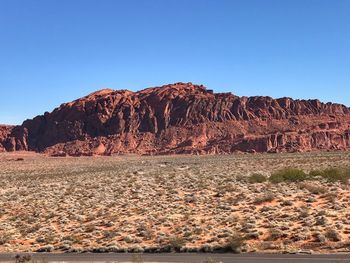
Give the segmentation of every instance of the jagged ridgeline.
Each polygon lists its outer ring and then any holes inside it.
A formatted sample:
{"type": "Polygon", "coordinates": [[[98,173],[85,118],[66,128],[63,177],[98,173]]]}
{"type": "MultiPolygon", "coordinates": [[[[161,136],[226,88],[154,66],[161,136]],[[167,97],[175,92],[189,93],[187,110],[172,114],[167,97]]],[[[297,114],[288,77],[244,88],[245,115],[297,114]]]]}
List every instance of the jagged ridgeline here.
{"type": "Polygon", "coordinates": [[[125,90],[117,90],[105,89],[68,103],[63,104],[52,112],[27,120],[21,126],[0,126],[0,151],[28,150],[48,153],[52,155],[70,155],[74,156],[100,154],[104,155],[128,153],[147,154],[177,154],[181,153],[200,154],[244,152],[286,152],[332,150],[350,150],[350,109],[343,105],[329,103],[325,104],[317,100],[294,100],[290,98],[274,99],[270,97],[241,97],[228,93],[215,93],[201,85],[195,85],[191,83],[177,83],[159,87],[149,88],[136,92],[125,90]]]}

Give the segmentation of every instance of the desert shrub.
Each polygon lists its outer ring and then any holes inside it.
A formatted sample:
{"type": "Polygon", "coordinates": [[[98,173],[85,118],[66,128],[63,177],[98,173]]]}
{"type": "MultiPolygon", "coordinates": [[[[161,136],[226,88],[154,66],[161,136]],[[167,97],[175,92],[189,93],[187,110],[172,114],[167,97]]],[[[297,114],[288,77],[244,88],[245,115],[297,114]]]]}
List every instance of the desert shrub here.
{"type": "Polygon", "coordinates": [[[328,190],[325,187],[321,186],[314,185],[310,183],[301,183],[300,186],[301,189],[305,189],[309,191],[310,193],[315,194],[323,194],[328,190]]]}
{"type": "Polygon", "coordinates": [[[233,224],[239,222],[240,218],[239,214],[233,214],[231,215],[226,218],[226,222],[230,224],[233,224]]]}
{"type": "Polygon", "coordinates": [[[329,240],[336,242],[341,241],[341,237],[337,231],[333,229],[327,229],[325,235],[329,240]]]}
{"type": "Polygon", "coordinates": [[[310,211],[309,208],[305,207],[307,206],[302,206],[300,209],[299,214],[300,212],[299,217],[300,218],[306,218],[310,215],[310,211]]]}
{"type": "Polygon", "coordinates": [[[348,183],[348,182],[350,178],[350,169],[349,169],[330,168],[323,171],[322,172],[321,176],[330,182],[335,182],[348,183]]]}
{"type": "Polygon", "coordinates": [[[259,248],[259,250],[276,250],[281,249],[281,247],[282,243],[270,241],[262,241],[261,243],[260,241],[258,245],[257,245],[259,248]]]}
{"type": "Polygon", "coordinates": [[[152,228],[147,225],[143,224],[141,224],[138,228],[137,230],[139,231],[139,236],[140,236],[146,239],[146,240],[150,240],[153,236],[153,232],[152,228]]]}
{"type": "Polygon", "coordinates": [[[280,230],[274,229],[270,229],[269,232],[269,234],[266,240],[267,241],[275,241],[279,239],[283,236],[283,234],[280,230]]]}
{"type": "Polygon", "coordinates": [[[313,170],[309,172],[309,178],[312,179],[316,179],[317,177],[321,178],[323,174],[323,171],[321,170],[313,170]]]}
{"type": "Polygon", "coordinates": [[[95,231],[96,229],[96,227],[95,226],[91,224],[92,225],[86,225],[85,228],[85,232],[87,233],[91,233],[95,231]]]}
{"type": "Polygon", "coordinates": [[[231,251],[235,253],[240,253],[241,251],[242,246],[244,246],[245,242],[245,238],[241,235],[238,233],[236,233],[232,235],[227,241],[225,249],[229,251],[231,251]]]}
{"type": "Polygon", "coordinates": [[[236,176],[236,180],[239,182],[247,182],[247,177],[241,174],[240,174],[236,176]]]}
{"type": "Polygon", "coordinates": [[[275,195],[272,193],[266,193],[262,195],[255,198],[256,199],[252,202],[255,204],[261,204],[266,202],[270,202],[274,200],[275,199],[275,195]]]}
{"type": "Polygon", "coordinates": [[[126,236],[122,239],[127,243],[133,243],[134,239],[129,235],[126,236]]]}
{"type": "Polygon", "coordinates": [[[78,236],[80,235],[76,235],[72,234],[74,235],[70,235],[64,236],[62,237],[61,241],[68,241],[72,243],[73,244],[81,244],[83,240],[82,237],[78,236]]]}
{"type": "Polygon", "coordinates": [[[117,236],[117,233],[115,231],[109,230],[105,230],[102,232],[103,238],[110,239],[112,239],[117,236]]]}
{"type": "Polygon", "coordinates": [[[267,180],[266,176],[263,175],[258,173],[253,173],[255,174],[250,175],[248,179],[248,182],[251,183],[262,183],[266,181],[267,180]]]}
{"type": "Polygon", "coordinates": [[[338,197],[337,193],[333,192],[329,192],[325,194],[324,197],[329,203],[334,204],[336,203],[338,197]]]}
{"type": "Polygon", "coordinates": [[[181,250],[181,249],[185,244],[185,240],[181,237],[176,236],[171,238],[170,237],[169,244],[171,246],[172,250],[177,251],[177,252],[181,250]]]}
{"type": "Polygon", "coordinates": [[[298,169],[289,168],[287,169],[281,170],[274,173],[269,177],[269,181],[273,183],[290,182],[299,182],[308,179],[308,175],[302,170],[298,169]]]}
{"type": "Polygon", "coordinates": [[[11,240],[12,237],[11,234],[7,233],[3,234],[1,234],[0,237],[0,245],[3,245],[7,243],[11,240]]]}
{"type": "Polygon", "coordinates": [[[320,216],[316,218],[315,223],[317,225],[326,225],[327,223],[327,218],[323,216],[320,216]]]}
{"type": "Polygon", "coordinates": [[[284,200],[281,202],[281,206],[292,206],[293,205],[293,201],[291,200],[284,200]]]}

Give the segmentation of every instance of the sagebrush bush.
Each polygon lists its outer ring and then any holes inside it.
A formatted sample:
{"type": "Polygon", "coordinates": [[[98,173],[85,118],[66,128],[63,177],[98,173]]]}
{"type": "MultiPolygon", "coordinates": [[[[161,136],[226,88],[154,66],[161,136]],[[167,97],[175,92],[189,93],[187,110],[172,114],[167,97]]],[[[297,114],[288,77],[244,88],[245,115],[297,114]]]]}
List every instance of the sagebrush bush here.
{"type": "Polygon", "coordinates": [[[184,245],[185,245],[185,241],[184,238],[176,236],[171,238],[170,237],[169,244],[174,251],[179,252],[184,245]]]}
{"type": "Polygon", "coordinates": [[[330,182],[335,182],[348,183],[348,182],[350,178],[350,169],[331,168],[327,169],[322,172],[322,177],[329,181],[330,182]]]}
{"type": "Polygon", "coordinates": [[[226,246],[226,250],[231,251],[234,253],[240,253],[241,251],[242,245],[243,247],[245,243],[245,239],[241,234],[237,233],[234,233],[228,240],[226,246]]]}
{"type": "Polygon", "coordinates": [[[12,239],[12,235],[8,233],[3,233],[5,234],[1,234],[0,237],[0,245],[3,245],[7,243],[12,239]]]}
{"type": "Polygon", "coordinates": [[[325,235],[329,240],[336,242],[341,241],[341,237],[337,231],[333,229],[327,229],[325,235]]]}
{"type": "Polygon", "coordinates": [[[266,202],[270,202],[274,200],[275,199],[275,195],[272,193],[266,193],[262,195],[255,198],[254,200],[254,204],[261,204],[266,202]]]}
{"type": "Polygon", "coordinates": [[[284,169],[276,172],[272,174],[269,178],[269,181],[273,183],[290,182],[300,182],[305,180],[308,179],[308,175],[302,170],[298,169],[288,168],[289,169],[284,169]]]}
{"type": "Polygon", "coordinates": [[[315,194],[322,194],[326,193],[327,189],[325,187],[316,185],[309,183],[303,182],[305,183],[301,183],[300,186],[301,189],[305,189],[309,191],[310,193],[315,194]]]}
{"type": "Polygon", "coordinates": [[[269,232],[269,234],[267,238],[266,237],[266,241],[275,241],[281,238],[283,234],[280,230],[274,229],[270,229],[269,232]]]}
{"type": "Polygon", "coordinates": [[[300,209],[299,213],[300,211],[299,218],[307,218],[310,214],[310,210],[306,207],[301,207],[301,211],[300,209]]]}
{"type": "Polygon", "coordinates": [[[262,183],[266,181],[267,180],[266,176],[263,175],[258,173],[255,173],[251,175],[248,178],[248,182],[251,183],[262,183]]]}
{"type": "Polygon", "coordinates": [[[312,179],[317,179],[317,177],[321,178],[323,173],[323,171],[321,170],[313,170],[309,172],[309,178],[312,179]]]}

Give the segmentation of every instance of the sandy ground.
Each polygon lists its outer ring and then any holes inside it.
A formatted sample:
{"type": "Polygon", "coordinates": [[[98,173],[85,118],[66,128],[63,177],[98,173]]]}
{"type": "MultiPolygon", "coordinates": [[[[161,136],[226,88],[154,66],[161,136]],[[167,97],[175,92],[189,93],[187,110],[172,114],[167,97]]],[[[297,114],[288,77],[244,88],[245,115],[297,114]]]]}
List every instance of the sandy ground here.
{"type": "Polygon", "coordinates": [[[292,252],[296,251],[333,252],[350,251],[350,193],[348,184],[330,183],[323,180],[298,183],[251,183],[246,180],[253,172],[268,176],[276,170],[287,167],[297,167],[307,171],[320,168],[335,167],[350,167],[350,153],[325,153],[204,156],[167,156],[145,157],[135,156],[56,158],[30,153],[0,154],[0,252],[22,251],[115,252],[133,252],[175,250],[212,252],[226,247],[234,242],[239,242],[239,252],[292,252]]]}

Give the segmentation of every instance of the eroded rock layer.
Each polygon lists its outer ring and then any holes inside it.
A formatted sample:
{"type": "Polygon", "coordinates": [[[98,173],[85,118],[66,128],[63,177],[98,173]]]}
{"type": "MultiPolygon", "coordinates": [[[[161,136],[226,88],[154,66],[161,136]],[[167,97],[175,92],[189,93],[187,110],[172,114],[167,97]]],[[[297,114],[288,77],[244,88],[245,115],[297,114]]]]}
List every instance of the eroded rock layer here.
{"type": "Polygon", "coordinates": [[[6,141],[8,137],[11,133],[12,130],[14,126],[6,125],[1,125],[0,123],[0,152],[4,152],[5,150],[6,141]]]}
{"type": "Polygon", "coordinates": [[[7,151],[22,150],[30,150],[57,155],[74,155],[72,156],[99,154],[103,155],[128,153],[147,154],[165,154],[188,153],[196,154],[244,152],[285,152],[327,150],[350,150],[350,109],[343,105],[330,103],[324,104],[317,100],[293,100],[289,98],[274,99],[269,97],[240,97],[227,93],[214,93],[203,86],[190,83],[177,83],[160,87],[146,89],[138,92],[104,89],[72,102],[63,104],[52,112],[27,120],[20,126],[16,126],[0,143],[7,151]]]}

